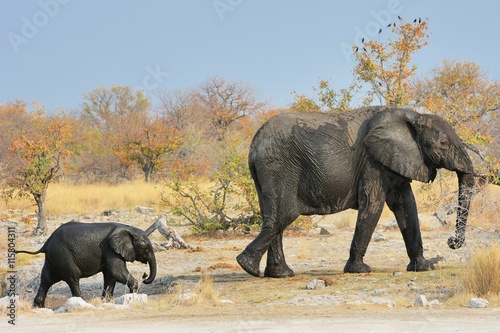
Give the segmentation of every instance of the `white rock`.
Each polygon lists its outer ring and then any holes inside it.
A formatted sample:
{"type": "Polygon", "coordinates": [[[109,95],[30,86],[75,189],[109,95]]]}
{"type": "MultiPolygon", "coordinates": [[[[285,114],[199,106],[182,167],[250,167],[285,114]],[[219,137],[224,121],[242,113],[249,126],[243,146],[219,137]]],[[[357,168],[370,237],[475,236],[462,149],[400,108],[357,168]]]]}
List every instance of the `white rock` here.
{"type": "Polygon", "coordinates": [[[129,308],[129,305],[119,304],[108,303],[104,303],[98,308],[101,309],[109,309],[124,310],[129,308]]]}
{"type": "Polygon", "coordinates": [[[372,297],[371,302],[371,303],[376,304],[385,305],[391,308],[395,307],[395,305],[396,305],[394,301],[386,299],[379,297],[372,297]]]}
{"type": "Polygon", "coordinates": [[[122,296],[115,298],[115,304],[124,305],[128,305],[137,304],[135,303],[143,304],[148,302],[148,297],[146,294],[142,294],[128,293],[129,294],[125,294],[122,296]]]}
{"type": "Polygon", "coordinates": [[[51,315],[55,313],[52,309],[44,308],[33,308],[32,311],[34,313],[46,315],[51,315]]]}
{"type": "Polygon", "coordinates": [[[80,297],[70,297],[66,303],[65,307],[68,311],[74,309],[94,309],[95,307],[94,305],[90,304],[85,301],[80,297]]]}
{"type": "Polygon", "coordinates": [[[139,206],[135,207],[136,211],[143,214],[146,214],[154,212],[153,208],[147,207],[146,207],[139,206]]]}
{"type": "Polygon", "coordinates": [[[184,301],[189,300],[190,300],[196,296],[196,294],[190,293],[184,293],[179,295],[179,299],[184,301]]]}
{"type": "Polygon", "coordinates": [[[308,290],[312,290],[321,289],[326,287],[326,282],[323,280],[319,279],[315,279],[307,283],[305,288],[308,290]]]}
{"type": "Polygon", "coordinates": [[[440,303],[438,299],[434,299],[430,301],[429,300],[428,305],[430,307],[436,307],[440,305],[440,303]]]}
{"type": "Polygon", "coordinates": [[[224,300],[220,300],[217,302],[224,304],[233,304],[234,302],[230,300],[222,299],[224,300]]]}
{"type": "Polygon", "coordinates": [[[372,293],[373,296],[385,294],[387,292],[386,289],[374,289],[372,293]]]}
{"type": "MultiPolygon", "coordinates": [[[[6,297],[0,298],[0,308],[6,307],[10,305],[11,303],[11,298],[8,296],[4,296],[6,297]]],[[[17,295],[13,298],[16,305],[16,307],[18,307],[19,301],[19,296],[17,295]]]]}
{"type": "Polygon", "coordinates": [[[486,299],[480,298],[471,298],[468,305],[469,308],[484,308],[488,306],[489,304],[489,303],[486,299]]]}
{"type": "Polygon", "coordinates": [[[415,306],[426,307],[428,304],[428,302],[425,295],[419,295],[415,300],[414,304],[415,306]]]}

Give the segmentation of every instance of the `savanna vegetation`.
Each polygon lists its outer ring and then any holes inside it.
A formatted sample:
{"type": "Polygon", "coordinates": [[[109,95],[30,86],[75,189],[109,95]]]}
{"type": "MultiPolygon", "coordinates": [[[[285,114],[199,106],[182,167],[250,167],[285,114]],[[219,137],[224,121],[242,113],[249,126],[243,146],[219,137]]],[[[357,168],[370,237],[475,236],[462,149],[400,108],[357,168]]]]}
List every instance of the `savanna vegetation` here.
{"type": "MultiPolygon", "coordinates": [[[[334,90],[328,80],[318,81],[317,96],[295,95],[295,101],[286,109],[275,109],[260,99],[252,84],[213,77],[193,89],[158,91],[155,105],[143,91],[127,86],[98,87],[84,94],[79,110],[48,110],[37,102],[13,101],[0,104],[0,184],[3,209],[11,208],[22,202],[21,206],[34,208],[37,215],[35,233],[43,235],[46,231],[47,206],[56,201],[50,193],[53,187],[72,189],[65,197],[71,198],[93,186],[113,188],[134,184],[132,189],[116,191],[130,198],[138,195],[139,181],[147,186],[149,195],[144,204],[155,205],[190,222],[196,232],[209,233],[215,230],[260,223],[259,208],[246,160],[249,143],[256,129],[267,119],[279,112],[341,112],[349,108],[378,104],[413,107],[422,112],[430,112],[441,115],[453,124],[474,155],[478,172],[484,181],[498,183],[499,169],[498,139],[500,127],[497,117],[500,106],[500,82],[490,80],[487,73],[472,61],[446,60],[426,75],[417,75],[417,66],[412,61],[414,55],[429,42],[429,24],[424,20],[405,23],[401,21],[387,29],[375,40],[363,40],[362,45],[353,46],[355,61],[352,84],[340,90],[334,90]]],[[[90,199],[78,209],[92,210],[103,209],[99,204],[109,196],[94,189],[89,191],[90,199]]],[[[122,203],[116,202],[105,208],[119,208],[122,203]]],[[[49,214],[59,213],[58,208],[49,208],[49,214]]],[[[307,228],[309,218],[299,221],[307,228]]],[[[420,191],[427,191],[427,184],[420,191]]],[[[71,204],[63,204],[68,210],[71,204]]]]}
{"type": "MultiPolygon", "coordinates": [[[[253,86],[249,83],[213,77],[193,89],[158,91],[155,105],[143,91],[127,86],[98,87],[84,94],[79,110],[48,110],[40,103],[17,100],[0,104],[0,219],[7,220],[13,209],[35,213],[26,217],[24,222],[39,235],[47,233],[46,215],[83,214],[146,205],[178,216],[191,224],[195,232],[207,234],[232,228],[245,230],[248,226],[261,223],[256,195],[247,165],[247,154],[251,138],[259,126],[267,119],[280,112],[342,112],[347,109],[376,104],[413,107],[419,111],[439,114],[452,123],[471,150],[478,172],[484,182],[499,184],[500,83],[491,79],[479,65],[471,61],[445,60],[429,73],[417,73],[417,65],[412,62],[412,57],[429,42],[429,24],[424,20],[393,25],[376,40],[367,40],[352,47],[355,61],[352,84],[336,91],[329,80],[320,80],[316,88],[317,96],[295,95],[295,101],[287,108],[277,110],[261,99],[253,86]]],[[[465,272],[463,283],[467,292],[477,295],[498,294],[499,276],[499,248],[495,247],[477,254],[465,272]]],[[[420,212],[453,211],[457,188],[453,177],[442,171],[434,184],[415,184],[416,194],[420,212]]],[[[498,228],[500,198],[498,187],[482,186],[473,203],[470,224],[484,228],[498,228]]],[[[313,222],[310,217],[301,217],[295,224],[302,228],[309,228],[313,222]]],[[[204,295],[208,299],[215,297],[208,288],[204,295]]],[[[345,227],[354,228],[351,221],[345,221],[345,227]]],[[[210,287],[210,277],[206,276],[203,281],[210,287]]]]}

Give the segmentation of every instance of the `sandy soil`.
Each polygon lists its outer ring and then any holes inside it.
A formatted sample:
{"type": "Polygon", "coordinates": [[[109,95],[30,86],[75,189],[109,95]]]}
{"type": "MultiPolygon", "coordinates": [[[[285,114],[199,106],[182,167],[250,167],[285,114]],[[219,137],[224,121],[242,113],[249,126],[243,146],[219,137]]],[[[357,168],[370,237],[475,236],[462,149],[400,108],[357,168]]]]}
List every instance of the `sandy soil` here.
{"type": "MultiPolygon", "coordinates": [[[[15,328],[9,325],[4,310],[0,324],[0,331],[33,332],[134,332],[138,331],[209,332],[295,332],[316,331],[341,332],[500,332],[500,309],[494,305],[484,309],[468,309],[463,301],[453,301],[453,297],[461,288],[460,273],[475,250],[499,243],[500,235],[496,229],[469,228],[467,247],[453,251],[447,247],[446,240],[453,232],[453,228],[444,226],[430,217],[420,217],[424,222],[423,238],[426,258],[442,257],[435,271],[416,273],[405,271],[408,260],[400,233],[390,218],[381,220],[364,261],[372,266],[374,272],[367,274],[343,274],[342,270],[346,260],[352,235],[352,228],[338,228],[337,221],[353,217],[353,211],[341,214],[319,219],[318,224],[331,232],[332,236],[322,236],[317,229],[303,236],[290,235],[285,238],[285,251],[289,265],[295,270],[296,277],[284,279],[255,278],[241,271],[234,258],[253,239],[253,235],[245,237],[225,236],[218,239],[203,239],[190,237],[188,226],[173,226],[193,248],[188,250],[175,249],[156,253],[158,264],[157,278],[152,285],[140,287],[140,292],[148,294],[150,303],[123,310],[90,310],[68,313],[41,312],[29,308],[37,288],[43,257],[39,256],[28,265],[19,268],[22,306],[18,311],[15,328]],[[200,278],[203,272],[209,272],[214,282],[208,296],[179,301],[186,295],[200,295],[200,278]],[[315,290],[306,290],[305,285],[315,278],[330,279],[333,285],[315,290]],[[418,307],[414,305],[415,297],[424,294],[429,301],[436,300],[434,306],[418,307]]],[[[128,212],[118,214],[110,218],[146,229],[155,219],[155,212],[148,214],[128,212]]],[[[46,306],[55,310],[64,304],[70,295],[68,286],[60,282],[50,290],[46,306]]],[[[81,281],[84,298],[89,301],[101,296],[101,274],[81,281]]],[[[38,249],[45,239],[26,238],[19,240],[18,248],[38,249]]],[[[132,274],[138,277],[148,270],[147,266],[133,263],[128,265],[132,274]]],[[[70,218],[62,217],[51,221],[50,230],[70,218]]],[[[124,286],[117,285],[115,296],[126,293],[124,286]]],[[[154,233],[153,240],[162,241],[161,236],[154,233]]],[[[93,221],[108,219],[104,217],[92,217],[93,221]]],[[[263,271],[266,258],[260,263],[263,271]]]]}

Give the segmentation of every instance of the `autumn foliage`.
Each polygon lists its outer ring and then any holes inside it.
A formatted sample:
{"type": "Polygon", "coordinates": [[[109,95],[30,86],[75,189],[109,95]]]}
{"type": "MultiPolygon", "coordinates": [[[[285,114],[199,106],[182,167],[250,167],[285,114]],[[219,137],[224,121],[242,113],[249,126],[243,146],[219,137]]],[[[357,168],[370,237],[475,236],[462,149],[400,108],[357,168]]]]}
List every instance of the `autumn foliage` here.
{"type": "Polygon", "coordinates": [[[333,89],[329,80],[320,80],[314,97],[294,92],[295,100],[286,110],[268,108],[258,97],[252,85],[239,81],[231,82],[215,76],[192,89],[160,91],[156,93],[156,104],[141,90],[127,86],[99,87],[83,95],[80,109],[71,114],[52,110],[48,112],[40,104],[17,101],[0,104],[0,187],[4,201],[23,196],[32,197],[37,206],[38,224],[37,232],[45,233],[45,195],[50,183],[61,180],[74,183],[116,183],[139,178],[164,185],[165,190],[162,202],[166,210],[186,218],[201,232],[261,221],[256,195],[247,165],[248,148],[253,134],[263,122],[279,112],[339,112],[356,107],[377,104],[416,108],[418,112],[439,114],[453,124],[466,144],[480,156],[481,167],[474,167],[486,179],[497,182],[500,175],[499,148],[500,127],[497,117],[500,106],[500,84],[489,79],[487,73],[474,62],[446,60],[427,75],[417,75],[417,66],[413,61],[414,55],[429,43],[429,22],[420,18],[405,23],[402,18],[382,29],[374,40],[365,40],[351,48],[356,59],[352,82],[343,88],[333,89]],[[197,182],[201,179],[210,184],[210,188],[201,188],[197,182]]]}

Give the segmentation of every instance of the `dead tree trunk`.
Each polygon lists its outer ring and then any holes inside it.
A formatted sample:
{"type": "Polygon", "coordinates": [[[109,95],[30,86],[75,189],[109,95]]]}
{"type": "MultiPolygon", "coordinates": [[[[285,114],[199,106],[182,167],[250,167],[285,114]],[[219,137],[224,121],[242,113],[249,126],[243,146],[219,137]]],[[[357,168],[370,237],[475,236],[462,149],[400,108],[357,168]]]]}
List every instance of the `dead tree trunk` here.
{"type": "Polygon", "coordinates": [[[160,217],[149,227],[144,231],[148,236],[156,230],[158,230],[167,240],[167,242],[157,243],[153,242],[153,247],[154,245],[155,250],[164,250],[172,248],[190,248],[190,247],[175,230],[167,225],[165,218],[160,217]]]}

